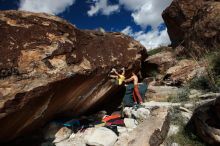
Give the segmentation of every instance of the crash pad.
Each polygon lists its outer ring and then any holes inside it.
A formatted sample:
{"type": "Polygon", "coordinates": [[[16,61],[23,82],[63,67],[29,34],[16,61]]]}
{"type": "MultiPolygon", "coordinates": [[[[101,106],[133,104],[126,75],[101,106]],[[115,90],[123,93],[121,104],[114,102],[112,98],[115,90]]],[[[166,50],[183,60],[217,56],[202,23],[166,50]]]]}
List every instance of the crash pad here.
{"type": "MultiPolygon", "coordinates": [[[[128,84],[126,87],[125,96],[124,94],[123,101],[123,105],[126,106],[133,106],[134,102],[133,97],[134,84],[128,84]]],[[[145,94],[147,90],[147,84],[145,83],[140,83],[142,84],[138,84],[138,88],[141,96],[143,99],[145,96],[145,94]]]]}

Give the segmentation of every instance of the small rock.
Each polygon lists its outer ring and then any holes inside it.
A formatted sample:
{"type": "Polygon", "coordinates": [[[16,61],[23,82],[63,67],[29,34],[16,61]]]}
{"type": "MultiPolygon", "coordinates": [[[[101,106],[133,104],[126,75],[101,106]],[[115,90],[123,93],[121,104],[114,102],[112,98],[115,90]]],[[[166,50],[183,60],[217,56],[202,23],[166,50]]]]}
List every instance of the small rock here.
{"type": "Polygon", "coordinates": [[[136,110],[130,107],[125,107],[123,111],[125,115],[129,118],[135,117],[134,118],[142,120],[147,118],[147,116],[148,118],[150,114],[150,110],[146,108],[139,108],[136,110]]]}
{"type": "Polygon", "coordinates": [[[70,137],[70,136],[72,132],[71,130],[66,127],[62,127],[55,135],[55,140],[52,142],[56,143],[60,142],[70,137]]]}
{"type": "Polygon", "coordinates": [[[86,142],[86,144],[90,145],[101,146],[113,146],[117,140],[117,135],[111,130],[107,128],[103,127],[98,127],[100,128],[94,128],[89,131],[87,135],[86,134],[84,138],[86,142]]]}
{"type": "Polygon", "coordinates": [[[132,129],[136,128],[138,123],[135,119],[129,118],[124,118],[124,122],[126,127],[128,128],[132,128],[132,129]]]}
{"type": "Polygon", "coordinates": [[[123,133],[127,132],[127,129],[125,127],[117,126],[117,129],[120,134],[123,133]]]}
{"type": "Polygon", "coordinates": [[[135,118],[140,119],[142,120],[147,118],[148,116],[149,118],[150,112],[151,111],[145,108],[139,108],[138,110],[137,108],[138,116],[135,118]]]}
{"type": "Polygon", "coordinates": [[[168,137],[169,137],[178,133],[179,131],[179,126],[175,125],[170,125],[170,128],[168,133],[168,137]]]}
{"type": "Polygon", "coordinates": [[[86,146],[85,139],[84,141],[84,136],[92,129],[90,128],[87,129],[83,132],[78,131],[78,132],[74,134],[74,132],[69,138],[69,139],[64,140],[58,143],[55,143],[56,146],[86,146]]]}

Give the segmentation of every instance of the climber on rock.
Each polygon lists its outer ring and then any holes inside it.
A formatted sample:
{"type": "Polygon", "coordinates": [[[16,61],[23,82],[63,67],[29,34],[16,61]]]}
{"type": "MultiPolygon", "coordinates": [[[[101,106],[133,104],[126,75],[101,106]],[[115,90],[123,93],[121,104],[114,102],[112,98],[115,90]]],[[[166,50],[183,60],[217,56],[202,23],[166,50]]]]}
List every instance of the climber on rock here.
{"type": "Polygon", "coordinates": [[[133,81],[134,87],[133,94],[134,104],[136,105],[138,102],[139,101],[140,104],[143,104],[142,98],[139,91],[138,86],[138,79],[137,75],[133,72],[132,71],[132,76],[128,79],[124,80],[125,84],[126,83],[133,81]],[[138,97],[138,100],[137,99],[138,97]]]}
{"type": "Polygon", "coordinates": [[[117,80],[117,84],[120,85],[122,85],[123,81],[124,83],[125,77],[125,68],[122,68],[120,72],[118,73],[114,67],[111,72],[112,73],[114,73],[114,75],[111,74],[110,77],[116,79],[117,80]]]}

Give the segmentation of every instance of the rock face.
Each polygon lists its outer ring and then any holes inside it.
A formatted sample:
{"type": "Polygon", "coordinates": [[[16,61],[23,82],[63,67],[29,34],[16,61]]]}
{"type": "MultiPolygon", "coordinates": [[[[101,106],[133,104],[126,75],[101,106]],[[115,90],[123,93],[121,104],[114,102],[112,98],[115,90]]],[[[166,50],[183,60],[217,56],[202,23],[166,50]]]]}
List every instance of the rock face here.
{"type": "Polygon", "coordinates": [[[145,63],[144,61],[145,66],[144,68],[148,70],[145,72],[148,72],[152,70],[156,70],[160,72],[159,73],[163,74],[168,69],[173,66],[177,63],[177,61],[175,57],[175,53],[174,55],[173,51],[164,51],[160,52],[154,55],[148,57],[145,61],[145,63]]]}
{"type": "Polygon", "coordinates": [[[69,128],[65,127],[61,127],[63,128],[59,129],[55,135],[55,138],[53,142],[56,143],[60,142],[70,137],[70,136],[72,132],[69,128]]]}
{"type": "Polygon", "coordinates": [[[123,134],[119,136],[118,140],[115,144],[115,146],[158,146],[163,143],[163,142],[166,137],[169,130],[170,122],[170,118],[169,113],[167,108],[160,108],[155,110],[154,110],[151,117],[143,121],[139,126],[129,133],[127,134],[123,134]]]}
{"type": "Polygon", "coordinates": [[[191,123],[195,130],[195,133],[205,142],[212,145],[219,145],[220,143],[220,115],[219,117],[220,109],[220,97],[219,97],[214,101],[212,101],[201,106],[196,109],[192,117],[191,122],[191,123]]]}
{"type": "Polygon", "coordinates": [[[163,82],[168,85],[182,84],[186,83],[192,79],[196,77],[198,77],[204,75],[206,72],[206,68],[205,70],[204,64],[200,64],[197,62],[193,60],[184,59],[180,61],[176,64],[176,65],[170,68],[166,71],[166,74],[163,80],[164,80],[163,82]]]}
{"type": "Polygon", "coordinates": [[[220,4],[219,0],[174,0],[168,8],[164,11],[162,15],[168,29],[168,33],[172,42],[172,46],[177,46],[181,44],[186,47],[187,51],[184,53],[193,53],[198,56],[204,53],[204,51],[214,49],[218,49],[220,44],[219,36],[220,34],[219,27],[220,29],[220,4]]]}
{"type": "Polygon", "coordinates": [[[67,116],[77,115],[85,112],[110,97],[112,92],[117,92],[120,88],[114,85],[108,80],[107,75],[112,67],[125,67],[127,71],[140,68],[140,62],[145,59],[147,55],[146,50],[143,46],[129,37],[118,33],[105,33],[97,31],[79,30],[67,22],[55,16],[38,13],[40,14],[18,11],[0,11],[0,18],[0,79],[0,123],[1,127],[0,134],[0,141],[6,141],[14,138],[20,135],[25,134],[42,125],[53,118],[58,115],[67,116]]]}

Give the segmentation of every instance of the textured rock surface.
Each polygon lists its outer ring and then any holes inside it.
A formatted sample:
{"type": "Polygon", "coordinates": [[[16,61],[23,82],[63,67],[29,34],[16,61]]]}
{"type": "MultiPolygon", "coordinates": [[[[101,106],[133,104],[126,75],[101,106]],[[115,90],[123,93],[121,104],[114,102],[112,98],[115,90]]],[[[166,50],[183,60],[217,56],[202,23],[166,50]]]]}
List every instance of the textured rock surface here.
{"type": "Polygon", "coordinates": [[[157,66],[157,68],[160,73],[164,73],[166,70],[175,65],[177,61],[175,57],[175,54],[171,51],[163,51],[159,53],[157,53],[154,55],[150,56],[146,59],[144,63],[145,65],[145,70],[146,68],[148,72],[152,70],[152,69],[150,68],[155,66],[155,69],[157,66]]]}
{"type": "Polygon", "coordinates": [[[164,140],[169,130],[170,123],[170,119],[169,115],[168,110],[167,108],[160,108],[154,111],[153,110],[152,116],[145,120],[135,129],[129,133],[120,135],[117,142],[116,142],[115,146],[158,146],[163,143],[164,140]]]}
{"type": "Polygon", "coordinates": [[[125,115],[129,118],[127,119],[132,118],[134,118],[139,120],[143,120],[148,118],[150,115],[150,109],[143,107],[136,109],[135,109],[132,107],[126,107],[123,109],[124,115],[125,115]]]}
{"type": "Polygon", "coordinates": [[[0,141],[6,141],[31,131],[58,115],[67,116],[77,115],[85,112],[106,99],[110,97],[112,92],[116,92],[120,89],[108,81],[107,75],[112,67],[126,67],[127,71],[140,68],[140,61],[145,59],[147,54],[145,48],[131,38],[119,33],[105,33],[97,31],[79,30],[67,22],[57,17],[49,15],[15,11],[1,11],[0,14],[0,69],[0,123],[1,127],[0,136],[0,141]]]}
{"type": "Polygon", "coordinates": [[[219,36],[220,34],[219,27],[220,29],[220,4],[219,0],[174,0],[168,8],[164,11],[162,15],[165,22],[168,28],[168,33],[174,46],[181,44],[185,46],[187,50],[185,53],[192,54],[189,52],[193,52],[196,56],[203,54],[205,50],[218,49],[220,44],[219,36]]]}
{"type": "Polygon", "coordinates": [[[55,135],[55,138],[53,142],[56,143],[57,143],[69,138],[72,132],[71,129],[70,129],[66,127],[63,127],[59,129],[55,135]]]}
{"type": "Polygon", "coordinates": [[[133,129],[137,127],[138,123],[135,119],[129,118],[124,118],[124,121],[126,128],[130,128],[133,129]]]}
{"type": "Polygon", "coordinates": [[[196,77],[198,77],[204,75],[206,70],[205,69],[204,64],[202,65],[201,63],[201,65],[197,62],[193,60],[189,60],[186,59],[179,61],[176,65],[170,68],[166,71],[166,74],[164,78],[164,83],[169,85],[171,84],[175,85],[176,84],[188,83],[187,82],[196,77]]]}
{"type": "Polygon", "coordinates": [[[99,146],[113,146],[115,143],[117,139],[117,135],[111,130],[107,128],[103,127],[99,127],[99,128],[91,130],[91,133],[88,133],[84,138],[86,142],[86,144],[90,145],[99,146]]]}
{"type": "MultiPolygon", "coordinates": [[[[92,129],[94,132],[94,129],[92,128],[87,128],[89,129],[84,129],[86,130],[82,132],[78,131],[78,132],[74,134],[74,133],[71,135],[69,139],[62,141],[58,143],[55,143],[56,146],[86,146],[86,142],[84,138],[86,136],[84,135],[91,134],[92,129]]],[[[51,145],[51,142],[48,143],[51,145]]]]}
{"type": "Polygon", "coordinates": [[[212,101],[203,105],[199,107],[195,110],[193,115],[191,119],[191,123],[193,126],[195,130],[195,133],[205,142],[212,145],[219,145],[220,143],[220,115],[219,117],[220,109],[220,97],[219,97],[214,101],[212,101]]]}

